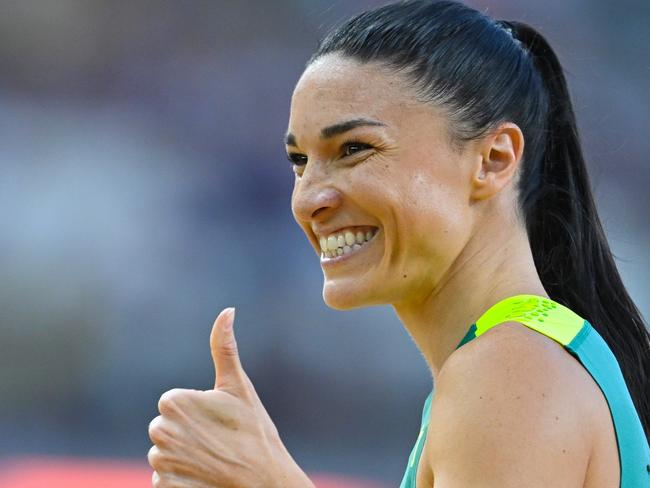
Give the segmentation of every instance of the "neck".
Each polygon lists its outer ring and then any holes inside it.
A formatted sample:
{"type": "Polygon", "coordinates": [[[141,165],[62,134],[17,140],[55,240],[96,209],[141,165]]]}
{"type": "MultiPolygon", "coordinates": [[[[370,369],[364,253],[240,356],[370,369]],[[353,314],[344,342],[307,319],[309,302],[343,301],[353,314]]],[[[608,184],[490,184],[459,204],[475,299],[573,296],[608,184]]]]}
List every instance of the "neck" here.
{"type": "Polygon", "coordinates": [[[492,235],[489,240],[478,235],[468,243],[445,275],[424,298],[392,304],[395,311],[423,355],[430,369],[434,383],[445,361],[454,351],[472,324],[492,305],[507,297],[520,294],[531,294],[548,297],[536,271],[529,243],[524,232],[515,232],[496,241],[492,235]]]}

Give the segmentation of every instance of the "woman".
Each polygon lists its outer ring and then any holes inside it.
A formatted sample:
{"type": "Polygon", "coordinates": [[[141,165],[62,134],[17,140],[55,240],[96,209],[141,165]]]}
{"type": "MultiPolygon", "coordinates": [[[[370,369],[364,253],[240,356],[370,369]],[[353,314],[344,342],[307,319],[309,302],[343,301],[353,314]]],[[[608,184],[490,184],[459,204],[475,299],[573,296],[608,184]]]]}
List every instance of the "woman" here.
{"type": "MultiPolygon", "coordinates": [[[[395,3],[360,14],[332,31],[321,43],[294,89],[286,143],[288,155],[296,174],[292,202],[293,215],[319,256],[324,276],[323,298],[330,307],[341,310],[390,302],[430,366],[434,388],[424,404],[421,431],[410,455],[401,487],[580,487],[597,488],[650,486],[649,334],[620,278],[598,218],[580,146],[573,111],[560,63],[544,38],[531,27],[519,22],[496,21],[457,2],[420,0],[395,3]]],[[[246,451],[269,452],[250,440],[246,451]]],[[[227,447],[234,459],[244,448],[227,447]]],[[[248,486],[243,475],[232,486],[248,486]]],[[[294,486],[309,486],[296,475],[294,486]]]]}

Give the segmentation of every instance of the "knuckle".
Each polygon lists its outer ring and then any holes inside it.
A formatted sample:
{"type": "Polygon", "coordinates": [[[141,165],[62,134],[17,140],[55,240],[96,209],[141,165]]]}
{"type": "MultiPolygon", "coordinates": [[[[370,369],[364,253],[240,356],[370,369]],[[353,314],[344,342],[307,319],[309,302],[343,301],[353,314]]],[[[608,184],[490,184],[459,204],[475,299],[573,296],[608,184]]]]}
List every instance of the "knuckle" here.
{"type": "Polygon", "coordinates": [[[179,388],[174,388],[163,393],[160,398],[158,404],[158,408],[161,414],[172,414],[180,410],[181,406],[185,400],[185,391],[179,388]]]}
{"type": "Polygon", "coordinates": [[[151,440],[154,444],[160,445],[165,443],[169,438],[171,433],[170,432],[163,417],[161,416],[156,416],[149,424],[148,429],[148,433],[151,440]]]}
{"type": "Polygon", "coordinates": [[[167,472],[162,472],[154,471],[152,474],[152,486],[155,488],[184,488],[190,486],[181,479],[175,475],[171,474],[167,472]]]}
{"type": "Polygon", "coordinates": [[[222,343],[218,347],[218,352],[222,355],[229,357],[238,357],[238,347],[236,341],[231,339],[222,343]]]}
{"type": "Polygon", "coordinates": [[[147,459],[150,466],[155,470],[159,470],[163,468],[164,463],[164,459],[161,452],[158,447],[154,445],[149,450],[147,454],[147,459]]]}
{"type": "Polygon", "coordinates": [[[226,358],[236,358],[238,355],[238,351],[235,349],[231,348],[227,346],[220,346],[219,355],[226,358]]]}

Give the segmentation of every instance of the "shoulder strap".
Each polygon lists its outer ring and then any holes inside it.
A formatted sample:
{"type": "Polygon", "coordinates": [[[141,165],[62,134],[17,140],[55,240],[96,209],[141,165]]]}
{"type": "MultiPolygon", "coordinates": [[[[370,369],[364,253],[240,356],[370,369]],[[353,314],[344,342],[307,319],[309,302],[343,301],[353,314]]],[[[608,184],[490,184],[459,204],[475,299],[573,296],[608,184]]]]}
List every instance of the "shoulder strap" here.
{"type": "Polygon", "coordinates": [[[475,334],[477,337],[498,324],[509,321],[519,322],[547,336],[564,345],[568,345],[583,327],[585,320],[567,307],[552,300],[538,295],[521,294],[509,297],[502,300],[491,306],[476,322],[476,330],[475,334]]]}

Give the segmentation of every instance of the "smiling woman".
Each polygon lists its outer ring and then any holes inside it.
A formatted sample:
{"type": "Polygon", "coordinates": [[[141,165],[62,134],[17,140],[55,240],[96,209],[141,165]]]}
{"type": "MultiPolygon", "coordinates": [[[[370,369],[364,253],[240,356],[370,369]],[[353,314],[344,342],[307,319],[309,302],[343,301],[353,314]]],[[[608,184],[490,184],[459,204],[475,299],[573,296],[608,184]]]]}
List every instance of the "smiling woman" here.
{"type": "Polygon", "coordinates": [[[533,27],[520,22],[495,20],[458,2],[418,0],[395,3],[359,14],[328,34],[309,61],[294,90],[285,144],[295,175],[291,211],[319,257],[324,276],[323,298],[330,307],[341,310],[390,303],[429,364],[435,388],[424,403],[421,429],[407,465],[401,488],[447,487],[641,487],[650,483],[649,410],[650,340],[643,320],[621,281],[596,210],[563,70],[550,45],[533,27]]]}
{"type": "MultiPolygon", "coordinates": [[[[644,322],[620,278],[597,213],[562,67],[547,41],[531,26],[515,21],[497,21],[456,1],[415,0],[395,3],[359,14],[332,31],[320,44],[294,88],[285,144],[295,177],[290,210],[319,258],[324,278],[323,299],[338,311],[389,303],[424,356],[433,378],[433,387],[424,404],[421,425],[403,475],[401,488],[612,488],[639,488],[650,484],[649,408],[650,338],[644,322]]],[[[233,329],[235,309],[225,309],[216,319],[209,342],[215,368],[215,388],[208,390],[171,389],[160,397],[159,415],[150,423],[149,434],[154,444],[148,454],[154,486],[312,488],[314,484],[293,460],[240,361],[233,329]]]]}

